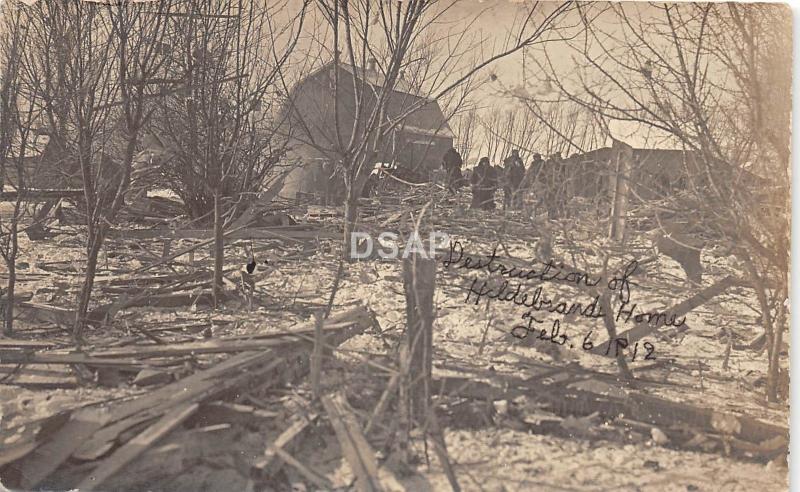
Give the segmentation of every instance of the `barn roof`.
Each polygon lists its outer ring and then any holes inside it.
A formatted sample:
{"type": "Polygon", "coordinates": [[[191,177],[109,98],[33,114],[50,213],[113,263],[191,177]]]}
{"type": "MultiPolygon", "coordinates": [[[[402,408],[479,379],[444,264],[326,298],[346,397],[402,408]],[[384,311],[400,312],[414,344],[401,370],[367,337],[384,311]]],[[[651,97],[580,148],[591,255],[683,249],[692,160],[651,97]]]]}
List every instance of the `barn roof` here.
{"type": "MultiPolygon", "coordinates": [[[[418,135],[447,138],[456,138],[436,99],[429,99],[417,94],[405,79],[399,78],[395,83],[387,103],[387,116],[403,114],[410,105],[422,103],[419,109],[405,116],[402,123],[399,127],[401,131],[418,135]]],[[[383,88],[385,83],[385,75],[379,71],[366,68],[354,68],[351,64],[339,63],[340,68],[364,81],[375,89],[383,88]]],[[[331,69],[334,64],[333,59],[303,78],[308,79],[323,71],[331,69]]]]}
{"type": "MultiPolygon", "coordinates": [[[[348,72],[365,81],[374,87],[379,88],[383,87],[385,83],[385,75],[378,70],[372,70],[368,68],[358,69],[349,64],[340,63],[341,68],[348,72]]],[[[398,78],[395,82],[394,91],[402,93],[411,94],[414,92],[408,82],[402,78],[398,78]]],[[[332,66],[333,62],[329,62],[328,66],[332,66]]]]}

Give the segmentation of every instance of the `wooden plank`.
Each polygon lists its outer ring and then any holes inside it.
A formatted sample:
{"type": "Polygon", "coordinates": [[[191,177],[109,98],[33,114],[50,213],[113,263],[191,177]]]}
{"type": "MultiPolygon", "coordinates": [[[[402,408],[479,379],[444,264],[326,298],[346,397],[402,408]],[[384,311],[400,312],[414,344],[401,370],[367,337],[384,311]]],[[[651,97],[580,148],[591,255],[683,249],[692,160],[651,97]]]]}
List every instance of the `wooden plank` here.
{"type": "MultiPolygon", "coordinates": [[[[251,381],[276,382],[282,377],[287,377],[286,371],[299,357],[307,359],[311,342],[295,340],[290,343],[276,346],[273,350],[254,352],[244,352],[229,358],[219,364],[146,394],[134,400],[119,404],[112,408],[108,426],[100,430],[83,443],[73,456],[85,458],[104,454],[121,433],[132,426],[149,419],[156,418],[176,405],[182,403],[208,401],[235,388],[239,388],[251,381]]],[[[351,337],[364,331],[370,324],[369,310],[362,306],[330,317],[332,324],[346,324],[329,334],[328,343],[338,344],[351,337]]],[[[311,323],[305,323],[304,330],[313,330],[311,323]]]]}
{"type": "Polygon", "coordinates": [[[62,464],[81,443],[104,425],[109,417],[108,413],[94,407],[81,409],[73,412],[69,420],[51,437],[25,458],[21,465],[21,475],[20,488],[24,490],[30,490],[36,487],[48,476],[62,464]]]}
{"type": "Polygon", "coordinates": [[[364,436],[355,417],[348,407],[345,396],[340,392],[332,396],[322,396],[321,401],[327,413],[341,447],[343,455],[357,478],[356,489],[365,492],[374,492],[385,490],[381,484],[374,452],[364,436]]]}
{"type": "MultiPolygon", "coordinates": [[[[260,335],[250,340],[237,338],[233,339],[221,339],[198,342],[193,342],[177,344],[168,344],[157,346],[130,347],[92,352],[92,357],[112,360],[117,357],[134,357],[138,359],[152,357],[177,356],[193,354],[224,353],[263,350],[286,344],[299,339],[303,335],[313,336],[315,328],[310,328],[288,332],[260,335]]],[[[327,334],[357,323],[358,321],[338,323],[326,321],[323,330],[327,334]]]]}
{"type": "Polygon", "coordinates": [[[334,488],[332,483],[326,478],[309,469],[295,458],[281,448],[276,448],[275,453],[284,461],[293,467],[308,480],[313,483],[322,490],[331,490],[334,488]]]}
{"type": "Polygon", "coordinates": [[[109,478],[139,456],[157,441],[179,425],[197,410],[198,403],[180,405],[166,414],[143,432],[124,445],[97,466],[78,486],[78,490],[93,490],[101,485],[109,478]]]}
{"type": "Polygon", "coordinates": [[[0,339],[0,350],[11,348],[32,349],[46,349],[55,347],[61,344],[54,342],[27,340],[19,340],[3,338],[4,339],[0,339]]]}
{"type": "MultiPolygon", "coordinates": [[[[684,316],[694,309],[704,304],[716,296],[721,294],[730,287],[741,284],[739,280],[732,276],[726,276],[725,278],[705,288],[693,296],[680,302],[663,312],[670,317],[674,314],[676,318],[684,316]]],[[[628,340],[630,346],[641,339],[650,335],[658,330],[663,324],[660,319],[656,319],[652,324],[645,321],[638,323],[632,328],[620,334],[615,338],[624,338],[628,340]]],[[[612,341],[608,341],[599,344],[593,347],[590,352],[597,355],[606,355],[608,344],[612,341]]],[[[609,356],[617,351],[608,350],[609,356]]]]}
{"type": "Polygon", "coordinates": [[[317,415],[311,415],[307,418],[303,416],[295,416],[294,422],[271,443],[265,450],[263,455],[251,468],[251,477],[255,479],[262,479],[268,477],[276,472],[278,468],[276,465],[278,455],[277,450],[282,449],[299,438],[306,429],[317,419],[317,415]]]}
{"type": "Polygon", "coordinates": [[[13,462],[29,454],[37,448],[38,444],[35,440],[11,445],[10,446],[6,445],[0,449],[0,467],[13,462]]]}
{"type": "Polygon", "coordinates": [[[97,431],[90,438],[86,440],[72,453],[72,457],[81,460],[87,461],[99,459],[113,448],[115,439],[123,432],[139,424],[156,418],[149,414],[142,414],[115,422],[97,431]]]}
{"type": "MultiPolygon", "coordinates": [[[[260,364],[269,363],[268,370],[277,363],[285,364],[280,357],[294,355],[292,347],[283,345],[281,353],[270,351],[254,353],[246,352],[230,358],[221,363],[176,382],[149,393],[140,398],[117,407],[112,413],[111,421],[116,421],[144,410],[153,409],[162,401],[173,402],[182,395],[189,397],[202,394],[212,388],[223,392],[227,386],[238,384],[238,380],[230,373],[238,373],[248,377],[247,370],[260,364]]],[[[348,328],[340,328],[330,335],[329,343],[339,343],[365,330],[369,323],[369,311],[362,306],[329,318],[334,323],[347,323],[348,328]]],[[[305,323],[305,330],[312,330],[310,323],[305,323]]],[[[295,345],[299,349],[307,344],[295,345]]]]}
{"type": "MultiPolygon", "coordinates": [[[[297,240],[323,238],[336,239],[340,237],[340,232],[321,229],[315,230],[307,230],[309,225],[297,225],[295,226],[255,227],[236,230],[225,236],[229,239],[292,239],[297,240]]],[[[115,229],[109,232],[109,237],[123,239],[150,239],[154,238],[165,239],[211,239],[213,235],[213,229],[186,229],[182,230],[166,229],[141,229],[123,230],[115,229]]]]}
{"type": "MultiPolygon", "coordinates": [[[[243,353],[220,364],[223,368],[213,367],[217,372],[203,371],[148,393],[123,405],[119,405],[111,409],[110,425],[99,430],[82,444],[72,455],[79,459],[95,459],[109,451],[121,433],[138,424],[158,417],[175,405],[190,402],[202,402],[241,383],[243,376],[222,379],[222,375],[226,372],[240,370],[250,375],[257,375],[261,372],[247,373],[245,368],[250,368],[258,362],[263,361],[264,353],[243,353]],[[205,380],[212,374],[219,374],[220,380],[213,379],[205,380]],[[230,366],[224,363],[230,361],[230,366]]],[[[278,360],[276,364],[284,361],[278,360]]]]}
{"type": "Polygon", "coordinates": [[[273,420],[279,417],[280,413],[260,409],[250,406],[225,402],[210,402],[202,405],[199,411],[192,417],[190,426],[207,426],[225,423],[236,423],[245,425],[257,423],[262,420],[273,420]]]}
{"type": "Polygon", "coordinates": [[[0,350],[0,358],[3,364],[17,364],[21,363],[26,364],[82,364],[94,366],[123,366],[134,369],[140,369],[146,367],[140,360],[119,358],[110,358],[96,357],[77,353],[69,354],[47,353],[28,353],[21,351],[16,351],[0,350]]]}

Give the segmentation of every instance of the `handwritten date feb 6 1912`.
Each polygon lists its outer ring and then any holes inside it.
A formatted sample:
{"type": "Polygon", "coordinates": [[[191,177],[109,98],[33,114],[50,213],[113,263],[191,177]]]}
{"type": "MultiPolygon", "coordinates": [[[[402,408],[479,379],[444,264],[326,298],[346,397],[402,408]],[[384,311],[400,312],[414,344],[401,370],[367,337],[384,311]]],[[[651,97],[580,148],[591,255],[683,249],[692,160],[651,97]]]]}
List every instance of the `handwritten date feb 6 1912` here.
{"type": "MultiPolygon", "coordinates": [[[[570,337],[566,332],[562,332],[560,320],[553,320],[551,329],[532,327],[533,323],[543,323],[532,316],[531,312],[527,312],[521,317],[528,320],[527,325],[516,325],[511,329],[511,334],[518,339],[525,339],[532,335],[535,340],[552,343],[572,349],[576,348],[574,343],[570,343],[570,337]]],[[[631,352],[631,363],[637,360],[656,360],[654,344],[648,341],[643,341],[640,349],[640,343],[636,342],[633,346],[631,352]]],[[[613,345],[613,357],[618,357],[620,352],[631,346],[626,338],[616,338],[600,344],[606,346],[604,355],[611,355],[613,345]]],[[[580,343],[579,347],[586,351],[592,351],[596,346],[591,340],[593,329],[585,335],[580,343]]]]}

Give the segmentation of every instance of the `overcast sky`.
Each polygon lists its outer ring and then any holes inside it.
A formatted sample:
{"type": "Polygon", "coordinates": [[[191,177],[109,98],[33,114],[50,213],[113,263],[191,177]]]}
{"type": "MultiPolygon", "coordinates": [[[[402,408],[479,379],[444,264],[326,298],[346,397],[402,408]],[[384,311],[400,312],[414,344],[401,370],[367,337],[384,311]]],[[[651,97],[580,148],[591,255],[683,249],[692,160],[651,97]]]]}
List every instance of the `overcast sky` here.
{"type": "MultiPolygon", "coordinates": [[[[494,109],[522,107],[521,103],[508,93],[548,94],[549,85],[546,79],[536,68],[536,61],[542,57],[541,49],[546,49],[556,69],[567,74],[576,69],[570,52],[562,41],[552,41],[541,47],[527,48],[497,61],[483,70],[476,78],[484,83],[471,94],[471,100],[483,115],[494,109]]],[[[518,30],[518,23],[532,3],[507,0],[460,0],[451,6],[451,2],[440,2],[449,7],[437,22],[436,29],[443,32],[461,32],[470,24],[469,35],[484,40],[482,53],[475,51],[475,59],[487,58],[489,54],[501,50],[509,34],[518,30]]],[[[663,137],[646,128],[612,122],[608,128],[614,137],[622,139],[636,147],[669,147],[663,137]]],[[[320,43],[315,43],[309,39],[303,39],[299,45],[295,62],[305,62],[319,55],[320,43]],[[314,56],[308,57],[310,51],[314,56]]],[[[318,39],[321,20],[312,2],[312,11],[307,21],[306,30],[318,39]]],[[[558,2],[540,2],[537,8],[541,17],[558,6],[558,2]]],[[[561,19],[560,26],[576,25],[577,16],[569,15],[561,19]]],[[[614,31],[615,27],[609,18],[601,17],[596,21],[605,23],[604,30],[614,31]]],[[[635,7],[638,12],[647,14],[648,4],[640,3],[635,7]]],[[[330,49],[331,44],[329,39],[321,45],[323,50],[330,49]]],[[[450,79],[457,77],[459,71],[454,69],[450,79]]],[[[320,57],[327,60],[331,57],[327,52],[320,57]]],[[[544,154],[547,149],[535,149],[544,154]]],[[[299,6],[301,0],[292,0],[299,6]]],[[[300,72],[308,71],[307,65],[300,72]]],[[[461,68],[468,66],[465,61],[461,68]]],[[[611,144],[609,139],[604,144],[611,144]]]]}

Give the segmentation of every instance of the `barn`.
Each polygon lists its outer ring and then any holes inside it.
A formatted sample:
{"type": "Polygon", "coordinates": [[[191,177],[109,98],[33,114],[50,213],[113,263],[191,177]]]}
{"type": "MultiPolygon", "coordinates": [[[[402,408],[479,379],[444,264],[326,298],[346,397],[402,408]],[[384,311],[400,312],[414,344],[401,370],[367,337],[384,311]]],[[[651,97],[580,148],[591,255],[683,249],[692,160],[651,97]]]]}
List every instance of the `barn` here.
{"type": "MultiPolygon", "coordinates": [[[[295,167],[286,179],[281,195],[285,197],[338,202],[342,197],[342,180],[334,172],[340,140],[346,142],[351,138],[357,116],[354,84],[363,84],[365,97],[364,107],[368,115],[384,83],[384,77],[371,60],[364,68],[356,68],[347,64],[330,62],[310,73],[294,86],[288,95],[284,111],[284,119],[290,141],[287,158],[295,167]],[[334,84],[337,69],[339,80],[349,82],[334,84]]],[[[454,135],[437,101],[419,96],[408,81],[401,76],[388,96],[384,118],[388,121],[399,122],[374,158],[374,165],[380,164],[416,181],[425,181],[440,164],[442,156],[453,145],[454,135]],[[408,108],[418,108],[411,113],[408,108]]]]}

